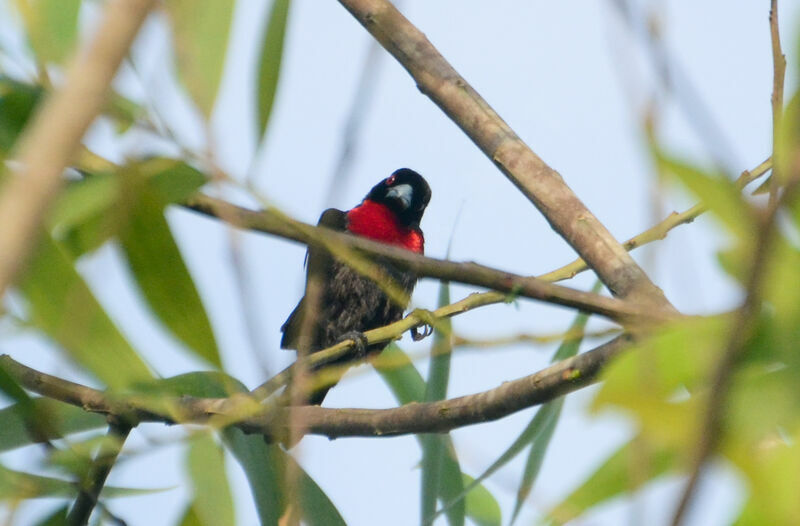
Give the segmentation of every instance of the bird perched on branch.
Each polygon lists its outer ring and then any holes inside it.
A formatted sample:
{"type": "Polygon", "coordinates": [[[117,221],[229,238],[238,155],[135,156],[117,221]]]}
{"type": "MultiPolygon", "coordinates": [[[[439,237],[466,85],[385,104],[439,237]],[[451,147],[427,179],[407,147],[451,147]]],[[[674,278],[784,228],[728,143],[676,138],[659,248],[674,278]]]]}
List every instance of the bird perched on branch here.
{"type": "MultiPolygon", "coordinates": [[[[281,328],[282,333],[281,348],[313,353],[347,339],[353,339],[358,343],[356,353],[324,366],[325,370],[337,370],[332,376],[313,374],[309,382],[311,386],[303,399],[312,404],[321,404],[327,392],[341,377],[349,360],[383,350],[385,343],[367,345],[363,332],[389,324],[401,319],[417,279],[413,273],[400,270],[386,260],[377,259],[373,262],[387,279],[377,283],[320,248],[310,248],[307,255],[306,293],[281,328]]],[[[413,170],[403,168],[396,171],[373,187],[359,205],[348,211],[333,209],[324,210],[317,225],[398,246],[419,254],[424,253],[424,237],[419,223],[431,196],[431,190],[424,178],[413,170]]]]}

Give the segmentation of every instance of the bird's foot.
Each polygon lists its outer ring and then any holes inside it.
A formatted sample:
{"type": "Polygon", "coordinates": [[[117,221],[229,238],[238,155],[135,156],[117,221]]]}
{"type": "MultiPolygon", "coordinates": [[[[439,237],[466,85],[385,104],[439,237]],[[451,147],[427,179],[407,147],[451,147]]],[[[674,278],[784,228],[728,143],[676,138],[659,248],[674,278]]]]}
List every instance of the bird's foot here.
{"type": "Polygon", "coordinates": [[[410,314],[415,316],[425,324],[417,327],[412,327],[410,331],[413,342],[419,341],[431,335],[434,331],[435,317],[430,311],[423,309],[416,309],[410,314]]]}
{"type": "Polygon", "coordinates": [[[362,332],[356,331],[349,331],[343,335],[340,341],[351,340],[355,342],[353,347],[352,356],[356,359],[364,359],[367,353],[368,339],[362,332]]]}

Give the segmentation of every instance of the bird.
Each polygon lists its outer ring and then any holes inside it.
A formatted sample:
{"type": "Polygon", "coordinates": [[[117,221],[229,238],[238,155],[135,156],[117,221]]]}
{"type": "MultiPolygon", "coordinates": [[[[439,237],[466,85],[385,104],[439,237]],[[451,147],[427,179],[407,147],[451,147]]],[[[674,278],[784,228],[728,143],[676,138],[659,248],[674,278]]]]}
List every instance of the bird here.
{"type": "MultiPolygon", "coordinates": [[[[304,295],[282,326],[281,348],[297,350],[302,344],[311,354],[347,339],[356,341],[357,352],[321,367],[335,368],[337,372],[321,381],[311,382],[311,386],[301,399],[312,405],[321,405],[328,391],[347,370],[347,363],[359,357],[377,354],[386,347],[386,343],[367,345],[363,332],[401,320],[418,277],[408,270],[401,270],[385,259],[374,259],[378,266],[404,294],[405,304],[389,297],[380,285],[359,273],[346,263],[338,260],[323,249],[310,247],[306,256],[306,286],[304,295]],[[320,284],[317,293],[318,303],[314,320],[304,327],[303,319],[309,304],[309,284],[313,281],[320,284]],[[309,332],[301,345],[301,332],[310,328],[309,332]]],[[[400,168],[376,184],[358,205],[347,211],[330,208],[323,212],[318,222],[320,226],[400,247],[418,254],[424,254],[424,236],[420,226],[421,219],[431,197],[431,190],[425,179],[417,172],[408,168],[400,168]]],[[[313,367],[309,372],[318,373],[313,367]]]]}

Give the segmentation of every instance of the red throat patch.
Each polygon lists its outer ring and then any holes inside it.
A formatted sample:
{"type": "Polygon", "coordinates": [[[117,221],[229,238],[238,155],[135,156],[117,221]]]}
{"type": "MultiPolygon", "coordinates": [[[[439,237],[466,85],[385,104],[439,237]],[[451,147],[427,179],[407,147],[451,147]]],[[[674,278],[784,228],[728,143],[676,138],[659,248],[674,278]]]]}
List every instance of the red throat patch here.
{"type": "Polygon", "coordinates": [[[379,241],[384,243],[398,246],[419,254],[424,254],[424,238],[422,232],[403,226],[392,211],[384,205],[368,199],[360,205],[347,212],[347,218],[348,222],[347,229],[354,234],[379,241]]]}

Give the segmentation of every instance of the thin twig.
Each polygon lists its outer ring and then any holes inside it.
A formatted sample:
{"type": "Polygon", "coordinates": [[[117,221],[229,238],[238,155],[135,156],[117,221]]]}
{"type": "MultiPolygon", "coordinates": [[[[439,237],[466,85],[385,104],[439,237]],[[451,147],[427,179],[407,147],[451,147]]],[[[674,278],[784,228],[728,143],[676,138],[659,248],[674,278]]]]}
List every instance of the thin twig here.
{"type": "MultiPolygon", "coordinates": [[[[777,0],[771,0],[769,18],[773,67],[773,87],[771,99],[773,122],[773,152],[778,146],[780,139],[780,131],[784,102],[784,91],[786,60],[781,48],[779,29],[778,11],[777,0]]],[[[778,196],[778,191],[782,183],[781,178],[787,175],[776,170],[773,176],[769,194],[769,205],[774,205],[778,196]]]]}
{"type": "Polygon", "coordinates": [[[112,439],[110,444],[104,443],[93,462],[86,476],[85,482],[80,484],[80,491],[75,503],[67,516],[67,524],[71,526],[83,526],[88,523],[89,518],[93,510],[98,503],[99,496],[107,478],[132,428],[130,423],[121,418],[112,418],[109,426],[108,437],[112,439]]]}

